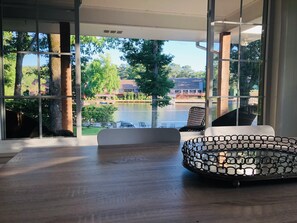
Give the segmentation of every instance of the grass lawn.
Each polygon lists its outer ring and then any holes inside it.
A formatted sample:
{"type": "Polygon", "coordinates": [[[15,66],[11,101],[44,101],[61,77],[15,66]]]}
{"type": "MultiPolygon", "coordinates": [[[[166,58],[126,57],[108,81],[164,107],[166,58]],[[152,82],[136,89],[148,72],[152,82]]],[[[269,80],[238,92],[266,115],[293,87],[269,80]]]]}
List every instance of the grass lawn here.
{"type": "Polygon", "coordinates": [[[82,127],[82,135],[96,135],[104,128],[93,127],[82,127]]]}
{"type": "MultiPolygon", "coordinates": [[[[103,129],[105,128],[91,127],[82,127],[82,135],[86,136],[87,135],[96,135],[103,129]]],[[[76,134],[76,129],[74,126],[74,134],[76,134]]]]}

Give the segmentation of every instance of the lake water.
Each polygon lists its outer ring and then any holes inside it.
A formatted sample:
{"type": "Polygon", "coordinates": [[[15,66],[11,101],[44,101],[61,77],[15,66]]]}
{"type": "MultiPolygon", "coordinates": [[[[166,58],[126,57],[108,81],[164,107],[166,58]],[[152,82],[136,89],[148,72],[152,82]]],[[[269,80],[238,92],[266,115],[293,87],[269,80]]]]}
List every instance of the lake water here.
{"type": "MultiPolygon", "coordinates": [[[[151,107],[150,103],[133,103],[129,104],[125,103],[114,104],[118,109],[114,115],[114,121],[123,121],[133,123],[136,127],[140,127],[140,122],[144,122],[148,127],[151,126],[151,120],[152,116],[151,111],[151,107]]],[[[188,116],[188,112],[191,106],[199,106],[204,107],[204,103],[176,103],[162,108],[158,108],[158,120],[157,127],[174,127],[178,128],[186,125],[188,116]]],[[[229,110],[232,110],[236,108],[236,103],[229,102],[229,110]]],[[[216,115],[216,105],[213,106],[212,112],[214,118],[216,115]]]]}
{"type": "MultiPolygon", "coordinates": [[[[150,103],[138,103],[126,104],[114,104],[118,109],[114,115],[114,121],[122,121],[129,122],[133,123],[138,128],[140,122],[144,122],[147,126],[151,126],[151,120],[152,116],[151,107],[150,103]]],[[[187,124],[187,120],[189,108],[198,104],[188,103],[176,103],[162,108],[158,108],[158,122],[157,127],[181,127],[187,124]]],[[[204,107],[204,104],[199,105],[204,107]]]]}

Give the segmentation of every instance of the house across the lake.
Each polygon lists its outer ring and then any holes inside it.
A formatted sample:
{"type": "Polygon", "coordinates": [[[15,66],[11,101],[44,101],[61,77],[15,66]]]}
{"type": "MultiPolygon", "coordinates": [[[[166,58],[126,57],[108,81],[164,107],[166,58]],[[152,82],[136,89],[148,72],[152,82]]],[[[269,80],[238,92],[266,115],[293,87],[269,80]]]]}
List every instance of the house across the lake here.
{"type": "Polygon", "coordinates": [[[134,81],[136,80],[121,80],[120,83],[120,87],[118,91],[119,94],[127,93],[129,92],[138,93],[139,91],[139,87],[138,87],[136,82],[134,81]]]}
{"type": "Polygon", "coordinates": [[[174,88],[171,89],[170,94],[172,96],[179,97],[184,96],[193,97],[199,96],[197,97],[205,96],[204,86],[205,80],[204,78],[175,78],[171,79],[175,84],[174,88]]]}
{"type": "MultiPolygon", "coordinates": [[[[173,97],[177,97],[181,95],[194,96],[205,96],[204,87],[205,78],[172,78],[171,80],[173,81],[175,85],[174,86],[171,90],[169,94],[173,97]]],[[[131,92],[136,93],[140,92],[136,82],[134,81],[136,80],[121,80],[120,87],[119,91],[118,89],[118,94],[121,94],[131,92]]]]}

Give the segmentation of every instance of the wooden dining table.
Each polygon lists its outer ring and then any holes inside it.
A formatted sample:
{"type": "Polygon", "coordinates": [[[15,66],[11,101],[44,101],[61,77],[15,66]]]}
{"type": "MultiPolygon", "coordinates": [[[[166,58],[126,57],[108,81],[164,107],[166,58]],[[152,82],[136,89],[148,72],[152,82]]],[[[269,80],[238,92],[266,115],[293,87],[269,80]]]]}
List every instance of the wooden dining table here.
{"type": "Polygon", "coordinates": [[[164,223],[168,222],[185,223],[209,223],[224,222],[228,223],[249,222],[277,222],[297,222],[297,180],[284,180],[247,183],[238,188],[234,188],[227,182],[206,179],[185,169],[182,165],[182,155],[180,145],[163,143],[162,144],[123,145],[99,147],[94,146],[25,148],[0,169],[0,223],[7,223],[21,222],[36,223],[50,222],[55,223],[91,223],[95,222],[110,223],[164,223]]]}

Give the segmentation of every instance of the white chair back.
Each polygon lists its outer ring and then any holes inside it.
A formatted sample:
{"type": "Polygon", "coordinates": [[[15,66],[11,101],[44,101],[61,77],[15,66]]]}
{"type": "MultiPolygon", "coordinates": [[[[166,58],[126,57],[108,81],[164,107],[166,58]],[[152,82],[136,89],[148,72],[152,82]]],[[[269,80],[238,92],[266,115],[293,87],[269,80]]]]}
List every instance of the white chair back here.
{"type": "Polygon", "coordinates": [[[101,130],[97,136],[97,141],[99,146],[111,145],[132,144],[158,143],[175,143],[180,144],[180,134],[178,130],[174,128],[124,128],[118,129],[107,129],[101,130]]]}

